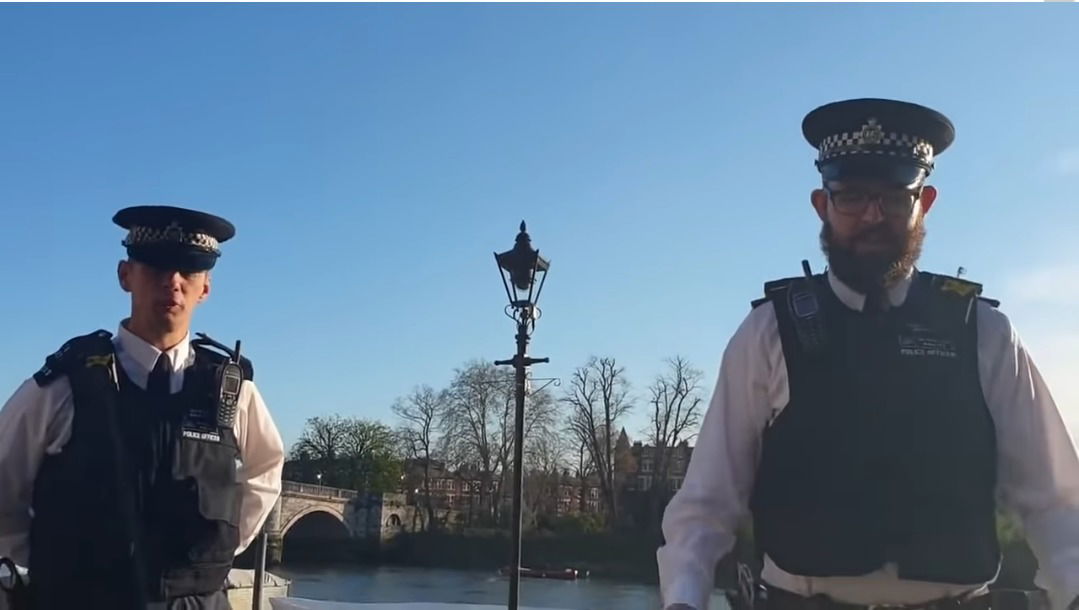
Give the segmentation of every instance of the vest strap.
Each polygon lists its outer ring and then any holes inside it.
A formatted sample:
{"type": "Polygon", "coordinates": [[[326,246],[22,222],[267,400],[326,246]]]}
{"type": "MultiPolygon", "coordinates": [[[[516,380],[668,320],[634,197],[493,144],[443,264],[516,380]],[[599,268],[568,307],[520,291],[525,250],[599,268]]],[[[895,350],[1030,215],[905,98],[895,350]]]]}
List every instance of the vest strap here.
{"type": "Polygon", "coordinates": [[[822,300],[823,290],[827,290],[825,275],[817,275],[806,277],[792,277],[767,282],[764,286],[765,296],[752,302],[755,307],[770,301],[776,309],[777,318],[780,323],[781,334],[789,334],[806,353],[819,353],[826,350],[829,342],[824,321],[824,310],[822,300]]]}

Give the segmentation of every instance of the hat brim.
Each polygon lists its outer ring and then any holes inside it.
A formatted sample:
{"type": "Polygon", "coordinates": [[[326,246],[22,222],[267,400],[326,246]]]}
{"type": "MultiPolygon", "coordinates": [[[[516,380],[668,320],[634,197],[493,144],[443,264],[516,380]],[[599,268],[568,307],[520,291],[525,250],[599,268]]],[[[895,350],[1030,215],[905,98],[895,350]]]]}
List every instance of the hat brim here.
{"type": "Polygon", "coordinates": [[[839,158],[820,164],[819,169],[824,181],[867,180],[905,186],[915,185],[924,181],[928,174],[927,168],[917,162],[900,160],[893,157],[867,156],[839,158]]]}
{"type": "Polygon", "coordinates": [[[223,218],[203,212],[170,206],[133,206],[118,211],[113,218],[114,223],[126,229],[130,229],[135,226],[164,227],[174,222],[179,223],[186,232],[201,232],[209,234],[222,243],[235,236],[235,228],[233,224],[223,218]]]}
{"type": "Polygon", "coordinates": [[[216,263],[219,255],[215,253],[195,248],[175,246],[130,246],[126,249],[131,259],[158,269],[185,272],[191,272],[206,271],[212,269],[216,263]]]}

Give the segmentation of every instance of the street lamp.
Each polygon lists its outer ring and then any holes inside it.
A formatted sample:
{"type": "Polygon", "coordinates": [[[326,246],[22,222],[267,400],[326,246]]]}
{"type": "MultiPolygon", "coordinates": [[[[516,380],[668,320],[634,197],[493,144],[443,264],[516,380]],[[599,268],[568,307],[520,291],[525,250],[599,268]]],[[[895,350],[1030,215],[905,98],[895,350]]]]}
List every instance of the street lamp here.
{"type": "Polygon", "coordinates": [[[524,406],[526,391],[526,369],[533,364],[550,362],[548,358],[529,358],[526,353],[529,338],[541,313],[537,305],[550,264],[531,245],[531,240],[523,220],[512,249],[502,253],[494,253],[509,303],[505,311],[506,315],[515,321],[517,328],[516,340],[517,352],[513,359],[496,361],[495,365],[512,365],[515,370],[515,395],[516,401],[514,447],[514,468],[512,510],[512,537],[513,551],[511,556],[508,610],[517,610],[519,602],[520,565],[522,541],[522,514],[524,406]]]}
{"type": "Polygon", "coordinates": [[[320,472],[316,474],[316,478],[318,482],[319,490],[320,495],[322,491],[322,473],[320,472]]]}

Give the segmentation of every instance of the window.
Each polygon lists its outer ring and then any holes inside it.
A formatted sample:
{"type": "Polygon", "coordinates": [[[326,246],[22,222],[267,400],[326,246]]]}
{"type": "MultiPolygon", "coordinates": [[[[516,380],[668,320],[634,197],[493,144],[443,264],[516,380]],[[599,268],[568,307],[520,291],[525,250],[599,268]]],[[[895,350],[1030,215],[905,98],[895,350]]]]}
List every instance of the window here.
{"type": "Polygon", "coordinates": [[[641,465],[641,472],[650,473],[653,469],[653,463],[651,459],[643,459],[641,465]]]}

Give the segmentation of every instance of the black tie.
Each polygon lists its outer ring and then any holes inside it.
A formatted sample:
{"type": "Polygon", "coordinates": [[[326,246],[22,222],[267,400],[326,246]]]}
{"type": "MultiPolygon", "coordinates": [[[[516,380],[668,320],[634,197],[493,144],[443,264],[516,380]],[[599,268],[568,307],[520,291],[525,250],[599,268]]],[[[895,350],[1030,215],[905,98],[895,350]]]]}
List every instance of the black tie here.
{"type": "Polygon", "coordinates": [[[863,312],[868,313],[877,313],[887,311],[890,305],[885,288],[877,288],[869,291],[866,295],[865,302],[863,308],[863,312]]]}
{"type": "Polygon", "coordinates": [[[169,360],[165,353],[161,353],[158,358],[154,368],[148,377],[147,390],[149,394],[164,396],[170,394],[170,371],[169,360]]]}

